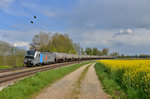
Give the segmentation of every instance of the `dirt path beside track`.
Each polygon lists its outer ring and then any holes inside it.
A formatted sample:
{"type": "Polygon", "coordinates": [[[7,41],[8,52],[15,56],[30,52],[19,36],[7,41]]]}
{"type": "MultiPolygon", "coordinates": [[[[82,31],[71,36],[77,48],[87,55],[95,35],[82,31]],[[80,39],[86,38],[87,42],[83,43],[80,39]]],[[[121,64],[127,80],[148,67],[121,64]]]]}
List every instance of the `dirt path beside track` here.
{"type": "Polygon", "coordinates": [[[80,78],[82,75],[84,70],[91,64],[86,64],[88,65],[82,66],[82,67],[67,75],[58,81],[53,84],[49,87],[46,88],[39,93],[41,94],[37,94],[39,95],[34,98],[37,99],[108,99],[110,98],[107,94],[103,92],[102,87],[101,89],[99,81],[96,75],[95,69],[94,68],[94,64],[92,64],[89,68],[89,69],[85,74],[85,75],[82,80],[80,78]],[[78,82],[79,86],[75,86],[78,82]],[[79,78],[81,81],[79,84],[79,78]]]}
{"type": "Polygon", "coordinates": [[[94,68],[94,63],[89,69],[83,81],[82,82],[80,90],[80,95],[79,93],[78,99],[110,99],[110,96],[105,93],[102,88],[99,81],[94,68]]]}
{"type": "Polygon", "coordinates": [[[75,83],[82,72],[89,64],[84,66],[83,66],[80,68],[76,70],[68,75],[67,75],[55,83],[50,86],[50,87],[43,90],[36,98],[37,99],[66,99],[66,97],[70,97],[67,95],[70,95],[73,89],[73,86],[72,86],[74,83],[74,81],[75,83]]]}

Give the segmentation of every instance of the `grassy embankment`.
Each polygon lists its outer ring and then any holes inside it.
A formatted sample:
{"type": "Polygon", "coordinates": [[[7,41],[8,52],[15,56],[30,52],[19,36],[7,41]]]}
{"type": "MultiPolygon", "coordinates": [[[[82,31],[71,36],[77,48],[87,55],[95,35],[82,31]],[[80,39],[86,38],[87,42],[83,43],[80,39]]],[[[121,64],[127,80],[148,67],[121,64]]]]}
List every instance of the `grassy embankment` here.
{"type": "Polygon", "coordinates": [[[16,67],[23,66],[24,56],[22,55],[18,56],[20,55],[16,56],[18,55],[14,56],[0,56],[0,69],[4,69],[16,67]]]}
{"type": "Polygon", "coordinates": [[[4,69],[13,68],[12,66],[0,66],[0,69],[4,69]]]}
{"type": "Polygon", "coordinates": [[[83,63],[77,64],[70,66],[60,68],[47,71],[43,72],[40,72],[35,75],[31,77],[26,78],[18,82],[14,85],[4,89],[1,91],[0,92],[0,99],[28,99],[32,98],[32,95],[35,94],[40,91],[40,90],[53,83],[64,76],[72,72],[82,66],[86,64],[90,63],[92,62],[85,62],[83,63]]]}
{"type": "Polygon", "coordinates": [[[112,95],[112,97],[116,99],[120,98],[123,99],[127,99],[127,96],[122,89],[115,81],[111,79],[110,75],[107,73],[107,69],[101,64],[99,63],[95,63],[97,64],[93,67],[95,67],[96,73],[99,79],[102,84],[104,89],[108,94],[112,95]]]}

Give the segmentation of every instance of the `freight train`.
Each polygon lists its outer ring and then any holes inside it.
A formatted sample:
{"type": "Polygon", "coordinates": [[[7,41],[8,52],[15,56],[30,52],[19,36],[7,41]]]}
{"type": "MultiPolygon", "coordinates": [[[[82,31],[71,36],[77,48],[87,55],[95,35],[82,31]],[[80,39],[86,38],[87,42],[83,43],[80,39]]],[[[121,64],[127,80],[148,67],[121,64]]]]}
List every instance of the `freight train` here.
{"type": "Polygon", "coordinates": [[[100,59],[104,59],[108,58],[110,59],[114,57],[99,56],[87,55],[81,55],[69,54],[65,53],[51,52],[42,52],[30,50],[29,49],[26,53],[24,61],[24,64],[27,66],[36,66],[46,64],[50,64],[60,62],[74,61],[77,60],[89,60],[100,59]]]}

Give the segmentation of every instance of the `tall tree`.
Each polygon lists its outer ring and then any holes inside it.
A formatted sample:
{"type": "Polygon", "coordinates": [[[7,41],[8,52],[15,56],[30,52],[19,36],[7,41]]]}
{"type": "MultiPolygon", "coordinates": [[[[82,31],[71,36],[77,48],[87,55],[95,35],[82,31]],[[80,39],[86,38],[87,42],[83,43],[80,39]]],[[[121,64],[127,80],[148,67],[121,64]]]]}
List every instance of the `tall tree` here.
{"type": "Polygon", "coordinates": [[[93,48],[93,55],[99,55],[99,52],[97,48],[93,48]]]}
{"type": "Polygon", "coordinates": [[[25,53],[25,50],[21,49],[15,47],[9,43],[8,42],[0,41],[0,66],[6,66],[4,65],[9,66],[23,66],[23,62],[25,53]]]}
{"type": "Polygon", "coordinates": [[[52,38],[51,49],[53,52],[58,52],[69,53],[76,54],[77,52],[75,49],[72,41],[67,34],[63,34],[65,35],[57,33],[55,34],[54,34],[52,38]]]}
{"type": "Polygon", "coordinates": [[[34,49],[40,51],[48,51],[49,49],[47,47],[49,43],[51,38],[50,36],[51,35],[44,32],[40,32],[40,33],[34,36],[32,40],[32,43],[30,45],[30,49],[34,49]]]}
{"type": "Polygon", "coordinates": [[[13,48],[9,43],[4,41],[0,41],[0,55],[3,56],[10,55],[11,53],[11,49],[13,48]]]}
{"type": "Polygon", "coordinates": [[[103,54],[101,50],[98,50],[98,54],[99,56],[103,56],[103,54]]]}
{"type": "Polygon", "coordinates": [[[126,56],[123,54],[122,53],[120,57],[123,58],[126,56]]]}
{"type": "Polygon", "coordinates": [[[118,57],[119,55],[119,53],[118,52],[114,52],[109,55],[114,56],[118,57]]]}
{"type": "Polygon", "coordinates": [[[102,51],[103,55],[107,56],[109,52],[109,49],[108,48],[104,48],[102,51]]]}
{"type": "Polygon", "coordinates": [[[92,49],[89,47],[88,46],[85,50],[86,54],[88,55],[92,55],[92,49]]]}
{"type": "Polygon", "coordinates": [[[84,55],[85,55],[85,52],[83,48],[81,48],[81,54],[84,55]]]}

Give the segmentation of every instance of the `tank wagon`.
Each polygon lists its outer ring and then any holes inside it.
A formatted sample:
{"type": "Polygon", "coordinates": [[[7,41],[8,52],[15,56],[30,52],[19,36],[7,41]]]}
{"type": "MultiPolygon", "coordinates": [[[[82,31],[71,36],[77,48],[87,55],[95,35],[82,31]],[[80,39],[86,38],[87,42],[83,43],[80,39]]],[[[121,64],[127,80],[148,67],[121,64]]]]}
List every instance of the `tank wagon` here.
{"type": "Polygon", "coordinates": [[[72,61],[79,60],[84,60],[91,59],[89,60],[98,59],[107,59],[109,58],[110,59],[115,57],[98,56],[85,55],[81,55],[69,54],[65,53],[51,52],[42,52],[30,50],[28,50],[25,56],[24,63],[25,64],[28,66],[33,66],[45,64],[50,64],[60,62],[72,61]]]}
{"type": "Polygon", "coordinates": [[[67,55],[64,53],[62,53],[54,52],[54,61],[57,62],[62,62],[67,60],[67,55]]]}

